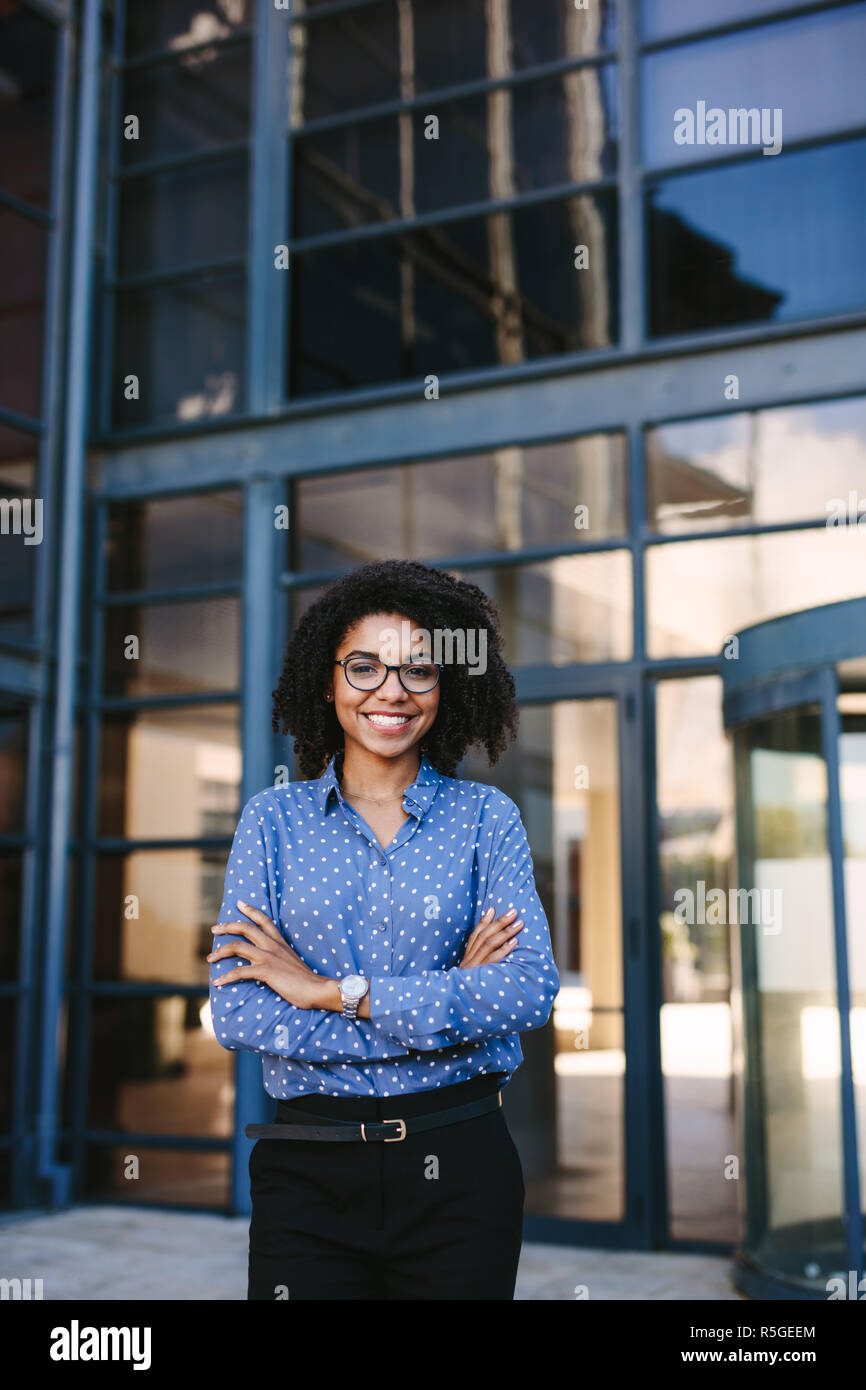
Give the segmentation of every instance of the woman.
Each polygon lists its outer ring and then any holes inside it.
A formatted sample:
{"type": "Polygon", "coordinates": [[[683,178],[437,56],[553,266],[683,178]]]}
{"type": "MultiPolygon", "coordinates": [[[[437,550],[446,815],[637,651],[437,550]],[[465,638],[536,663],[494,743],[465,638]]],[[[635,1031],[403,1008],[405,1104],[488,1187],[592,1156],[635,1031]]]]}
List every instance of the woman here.
{"type": "Polygon", "coordinates": [[[516,731],[514,684],[502,658],[496,609],[478,587],[414,562],[386,561],[365,565],[334,583],[307,611],[289,642],[274,699],[273,729],[292,733],[301,781],[265,788],[245,805],[234,839],[211,962],[211,1006],[216,1038],[223,1047],[261,1052],[265,1090],[278,1101],[275,1126],[247,1126],[249,1137],[260,1136],[252,1152],[248,1299],[513,1299],[521,1241],[524,1187],[520,1161],[503,1116],[500,1093],[523,1058],[517,1034],[546,1024],[560,982],[517,806],[496,788],[453,776],[468,746],[482,744],[492,766],[516,731]]]}

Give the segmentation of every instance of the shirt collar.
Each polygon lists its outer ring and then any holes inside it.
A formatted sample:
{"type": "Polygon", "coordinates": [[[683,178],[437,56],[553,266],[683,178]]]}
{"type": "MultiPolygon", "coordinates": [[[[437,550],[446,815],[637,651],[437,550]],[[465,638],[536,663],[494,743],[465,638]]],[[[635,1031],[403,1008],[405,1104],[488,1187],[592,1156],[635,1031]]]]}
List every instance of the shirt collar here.
{"type": "MultiPolygon", "coordinates": [[[[405,790],[403,800],[421,818],[425,815],[437,793],[442,777],[426,757],[422,753],[418,776],[414,782],[405,790]]],[[[333,755],[317,783],[317,792],[320,808],[324,814],[328,812],[332,799],[343,800],[339,785],[336,763],[337,755],[333,755]]]]}

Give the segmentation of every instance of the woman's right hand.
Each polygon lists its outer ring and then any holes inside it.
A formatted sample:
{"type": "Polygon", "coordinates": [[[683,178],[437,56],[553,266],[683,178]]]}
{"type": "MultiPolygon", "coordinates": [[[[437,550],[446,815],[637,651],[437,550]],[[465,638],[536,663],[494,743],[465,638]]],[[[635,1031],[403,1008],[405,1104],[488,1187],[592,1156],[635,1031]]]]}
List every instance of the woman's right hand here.
{"type": "Polygon", "coordinates": [[[516,944],[517,935],[524,925],[523,919],[514,920],[517,915],[517,910],[513,908],[499,917],[494,916],[495,909],[489,907],[469,937],[463,957],[459,963],[460,968],[465,969],[498,962],[506,958],[516,944]]]}

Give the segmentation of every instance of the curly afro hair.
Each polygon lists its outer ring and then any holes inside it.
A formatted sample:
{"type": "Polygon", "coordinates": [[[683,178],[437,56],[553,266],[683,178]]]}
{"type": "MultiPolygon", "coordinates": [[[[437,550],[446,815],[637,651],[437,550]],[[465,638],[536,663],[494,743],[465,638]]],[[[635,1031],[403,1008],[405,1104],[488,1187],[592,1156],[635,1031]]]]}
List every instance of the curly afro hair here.
{"type": "Polygon", "coordinates": [[[333,582],[305,613],[287,645],[279,682],[273,693],[273,729],[293,735],[297,766],[303,780],[319,777],[333,755],[342,753],[345,740],[333,706],[323,698],[334,669],[335,650],[353,624],[375,613],[399,613],[430,632],[438,629],[487,631],[486,672],[470,676],[465,665],[446,662],[440,678],[440,701],[436,718],[421,744],[421,749],[441,774],[452,777],[469,746],[484,746],[490,766],[496,763],[518,731],[514,681],[501,656],[502,639],[496,607],[479,587],[417,562],[390,559],[366,564],[333,582]]]}

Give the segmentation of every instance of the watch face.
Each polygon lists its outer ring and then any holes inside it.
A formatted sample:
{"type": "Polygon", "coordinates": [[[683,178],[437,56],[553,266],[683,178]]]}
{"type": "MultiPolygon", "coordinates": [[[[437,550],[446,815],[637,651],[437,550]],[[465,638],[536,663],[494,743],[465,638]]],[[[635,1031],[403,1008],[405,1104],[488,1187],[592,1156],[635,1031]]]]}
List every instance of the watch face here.
{"type": "Polygon", "coordinates": [[[342,992],[346,997],[353,999],[362,997],[366,991],[366,982],[364,978],[357,975],[352,975],[344,979],[341,986],[342,992]]]}

